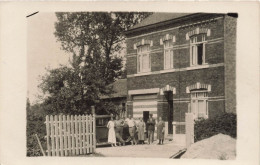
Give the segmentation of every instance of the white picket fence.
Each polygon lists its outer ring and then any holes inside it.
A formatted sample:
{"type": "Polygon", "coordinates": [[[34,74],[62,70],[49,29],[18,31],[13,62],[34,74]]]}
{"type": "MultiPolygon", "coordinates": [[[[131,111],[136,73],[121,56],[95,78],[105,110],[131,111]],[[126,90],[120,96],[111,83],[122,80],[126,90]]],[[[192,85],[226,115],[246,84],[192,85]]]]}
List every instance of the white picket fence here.
{"type": "Polygon", "coordinates": [[[47,146],[47,156],[72,156],[86,154],[90,153],[94,153],[96,148],[96,126],[95,115],[74,115],[76,116],[70,115],[62,115],[48,116],[47,114],[45,123],[46,125],[46,130],[47,136],[46,134],[47,146]]]}

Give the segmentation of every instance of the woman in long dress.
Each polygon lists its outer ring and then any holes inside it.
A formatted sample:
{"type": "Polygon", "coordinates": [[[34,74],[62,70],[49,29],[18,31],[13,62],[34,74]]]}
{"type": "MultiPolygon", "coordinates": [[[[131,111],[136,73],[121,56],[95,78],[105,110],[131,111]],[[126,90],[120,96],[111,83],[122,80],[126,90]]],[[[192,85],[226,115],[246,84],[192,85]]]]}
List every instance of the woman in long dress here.
{"type": "Polygon", "coordinates": [[[157,132],[158,130],[157,136],[158,134],[159,144],[158,142],[159,146],[161,144],[163,144],[164,140],[165,125],[165,122],[161,119],[163,118],[159,117],[159,121],[157,125],[157,132]]]}
{"type": "Polygon", "coordinates": [[[112,147],[114,146],[118,146],[116,145],[116,141],[115,128],[114,130],[115,126],[115,123],[113,119],[113,118],[112,116],[109,122],[108,121],[107,128],[109,129],[108,134],[108,143],[110,143],[112,147]]]}
{"type": "Polygon", "coordinates": [[[140,121],[137,125],[138,137],[138,141],[142,143],[140,144],[144,144],[144,138],[145,124],[143,121],[143,118],[140,118],[140,121]]]}

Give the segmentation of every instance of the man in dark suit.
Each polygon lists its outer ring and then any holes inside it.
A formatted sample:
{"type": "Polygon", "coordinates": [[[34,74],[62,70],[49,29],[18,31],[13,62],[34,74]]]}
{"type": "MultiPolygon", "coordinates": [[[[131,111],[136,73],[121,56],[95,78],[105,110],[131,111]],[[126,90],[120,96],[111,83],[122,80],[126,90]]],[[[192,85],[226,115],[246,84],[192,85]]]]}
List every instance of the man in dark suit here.
{"type": "Polygon", "coordinates": [[[148,144],[154,143],[153,142],[153,138],[155,127],[155,118],[154,120],[151,113],[150,116],[148,120],[147,119],[148,134],[148,144]]]}

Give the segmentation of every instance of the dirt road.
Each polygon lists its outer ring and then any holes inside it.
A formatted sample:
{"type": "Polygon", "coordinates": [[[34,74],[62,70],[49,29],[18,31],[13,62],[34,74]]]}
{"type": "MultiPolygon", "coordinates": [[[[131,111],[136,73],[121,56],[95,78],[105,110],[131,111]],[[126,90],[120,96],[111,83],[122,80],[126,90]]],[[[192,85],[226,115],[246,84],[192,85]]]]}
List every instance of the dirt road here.
{"type": "Polygon", "coordinates": [[[141,157],[160,158],[169,158],[180,150],[186,147],[178,145],[177,145],[170,141],[166,141],[164,145],[157,145],[157,142],[154,142],[154,143],[150,145],[146,144],[142,145],[136,145],[132,146],[132,145],[123,146],[113,147],[109,147],[97,148],[96,151],[97,154],[101,154],[105,156],[106,157],[141,157]]]}

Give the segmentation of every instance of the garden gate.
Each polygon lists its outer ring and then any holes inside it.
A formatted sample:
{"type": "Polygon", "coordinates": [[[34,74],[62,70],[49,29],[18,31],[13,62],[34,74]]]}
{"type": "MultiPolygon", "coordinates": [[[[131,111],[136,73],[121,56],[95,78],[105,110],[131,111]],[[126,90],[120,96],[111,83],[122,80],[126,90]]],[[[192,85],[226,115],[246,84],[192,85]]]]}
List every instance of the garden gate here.
{"type": "Polygon", "coordinates": [[[186,113],[185,116],[185,121],[186,137],[186,146],[187,148],[191,146],[190,145],[194,143],[194,117],[193,113],[186,113]]]}
{"type": "Polygon", "coordinates": [[[91,153],[95,153],[96,143],[96,124],[95,115],[74,115],[76,116],[70,115],[56,115],[53,117],[52,115],[48,116],[47,114],[45,122],[46,126],[47,137],[46,135],[47,142],[47,156],[71,156],[91,153]]]}

